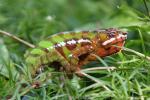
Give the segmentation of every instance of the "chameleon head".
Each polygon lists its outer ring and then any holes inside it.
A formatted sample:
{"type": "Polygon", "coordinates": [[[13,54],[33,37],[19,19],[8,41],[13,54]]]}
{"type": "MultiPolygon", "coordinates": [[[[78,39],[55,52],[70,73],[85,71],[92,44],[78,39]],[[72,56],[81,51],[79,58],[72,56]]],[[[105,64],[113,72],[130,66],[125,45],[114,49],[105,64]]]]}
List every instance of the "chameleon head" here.
{"type": "Polygon", "coordinates": [[[112,29],[108,29],[104,31],[99,33],[99,42],[98,42],[100,46],[99,47],[97,51],[97,55],[99,55],[101,57],[108,56],[112,54],[116,53],[120,51],[124,44],[126,39],[127,39],[127,33],[125,32],[123,32],[119,30],[111,28],[112,29]]]}

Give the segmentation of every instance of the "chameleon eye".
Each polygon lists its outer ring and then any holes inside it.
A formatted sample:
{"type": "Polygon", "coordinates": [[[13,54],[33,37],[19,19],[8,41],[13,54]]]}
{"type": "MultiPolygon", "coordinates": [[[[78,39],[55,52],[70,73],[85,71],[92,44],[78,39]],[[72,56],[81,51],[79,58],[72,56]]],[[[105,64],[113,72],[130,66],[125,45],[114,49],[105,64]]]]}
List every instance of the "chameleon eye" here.
{"type": "Polygon", "coordinates": [[[110,32],[111,35],[115,35],[116,32],[110,32]]]}
{"type": "Polygon", "coordinates": [[[116,36],[116,33],[114,32],[110,32],[109,35],[110,39],[111,38],[116,36]]]}
{"type": "Polygon", "coordinates": [[[124,35],[125,35],[128,33],[126,32],[121,33],[124,35]]]}

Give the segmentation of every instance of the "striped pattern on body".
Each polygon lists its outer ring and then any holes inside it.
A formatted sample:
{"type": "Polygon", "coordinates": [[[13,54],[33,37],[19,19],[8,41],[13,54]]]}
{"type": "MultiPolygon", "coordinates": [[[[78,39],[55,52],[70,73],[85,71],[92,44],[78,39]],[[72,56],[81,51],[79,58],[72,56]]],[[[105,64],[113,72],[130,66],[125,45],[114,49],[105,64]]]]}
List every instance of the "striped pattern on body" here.
{"type": "MultiPolygon", "coordinates": [[[[105,56],[118,52],[120,49],[113,48],[110,52],[109,50],[105,50],[105,45],[113,43],[114,41],[118,41],[118,44],[116,45],[123,46],[126,36],[124,36],[121,32],[121,35],[119,35],[118,30],[114,29],[109,29],[105,30],[87,31],[69,32],[62,32],[51,36],[45,40],[41,41],[35,49],[31,50],[31,52],[25,57],[27,57],[26,62],[31,66],[32,74],[35,74],[38,68],[45,64],[51,63],[55,61],[59,61],[64,68],[65,66],[65,70],[70,70],[74,62],[75,61],[71,62],[70,59],[74,53],[75,49],[79,54],[81,52],[80,56],[85,51],[86,54],[88,48],[89,50],[92,46],[94,50],[95,48],[96,53],[94,54],[99,54],[99,56],[105,56]],[[98,44],[97,46],[97,42],[101,42],[98,44]],[[116,49],[115,52],[113,49],[116,49]],[[117,38],[118,36],[118,40],[117,38]],[[104,46],[102,46],[103,44],[104,46]]],[[[78,64],[78,63],[79,62],[75,63],[78,64]]]]}

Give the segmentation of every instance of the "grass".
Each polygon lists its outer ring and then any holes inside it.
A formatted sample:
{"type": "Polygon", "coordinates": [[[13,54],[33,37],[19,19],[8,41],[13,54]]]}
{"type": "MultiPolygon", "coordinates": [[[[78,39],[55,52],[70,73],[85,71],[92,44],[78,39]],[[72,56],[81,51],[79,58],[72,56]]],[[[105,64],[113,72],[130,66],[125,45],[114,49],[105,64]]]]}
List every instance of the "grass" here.
{"type": "Polygon", "coordinates": [[[85,30],[103,28],[114,27],[119,28],[123,30],[128,31],[128,38],[122,52],[102,59],[97,56],[98,60],[89,64],[84,67],[88,68],[81,70],[86,77],[80,78],[75,75],[74,74],[73,79],[67,79],[65,73],[59,72],[55,72],[50,69],[39,75],[35,78],[31,78],[30,71],[27,71],[27,67],[25,63],[24,56],[25,52],[30,48],[18,42],[13,40],[7,36],[1,35],[0,40],[0,85],[0,99],[8,99],[6,98],[16,99],[20,100],[21,98],[30,100],[34,99],[45,100],[57,100],[55,99],[64,100],[77,100],[75,99],[84,100],[88,99],[91,100],[100,100],[107,99],[120,100],[137,99],[141,100],[150,99],[150,54],[149,50],[150,48],[150,26],[149,21],[150,21],[148,11],[150,7],[150,2],[145,0],[129,1],[131,0],[114,0],[110,1],[102,0],[101,1],[95,0],[73,0],[75,1],[67,0],[38,0],[40,1],[32,0],[0,0],[0,22],[1,30],[9,32],[16,36],[36,45],[40,40],[42,40],[48,36],[54,34],[58,32],[74,30],[85,30]],[[17,81],[20,72],[25,74],[24,79],[17,81]],[[113,70],[99,70],[102,68],[107,68],[109,67],[113,68],[113,70]],[[33,88],[38,85],[40,84],[40,88],[33,88]],[[37,80],[40,80],[41,82],[37,84],[37,80]],[[25,79],[29,79],[31,81],[23,80],[25,79]],[[51,72],[50,75],[46,73],[51,72]]]}

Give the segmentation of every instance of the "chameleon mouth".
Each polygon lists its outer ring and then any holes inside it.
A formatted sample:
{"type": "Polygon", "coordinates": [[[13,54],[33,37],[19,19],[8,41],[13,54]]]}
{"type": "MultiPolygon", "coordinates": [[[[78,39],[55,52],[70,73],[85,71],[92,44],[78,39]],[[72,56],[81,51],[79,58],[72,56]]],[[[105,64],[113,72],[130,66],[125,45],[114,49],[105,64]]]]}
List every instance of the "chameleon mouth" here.
{"type": "Polygon", "coordinates": [[[105,46],[109,44],[114,44],[120,42],[124,42],[127,38],[127,33],[122,33],[121,35],[120,33],[117,37],[111,38],[110,39],[105,41],[105,42],[102,43],[103,46],[105,46]]]}

